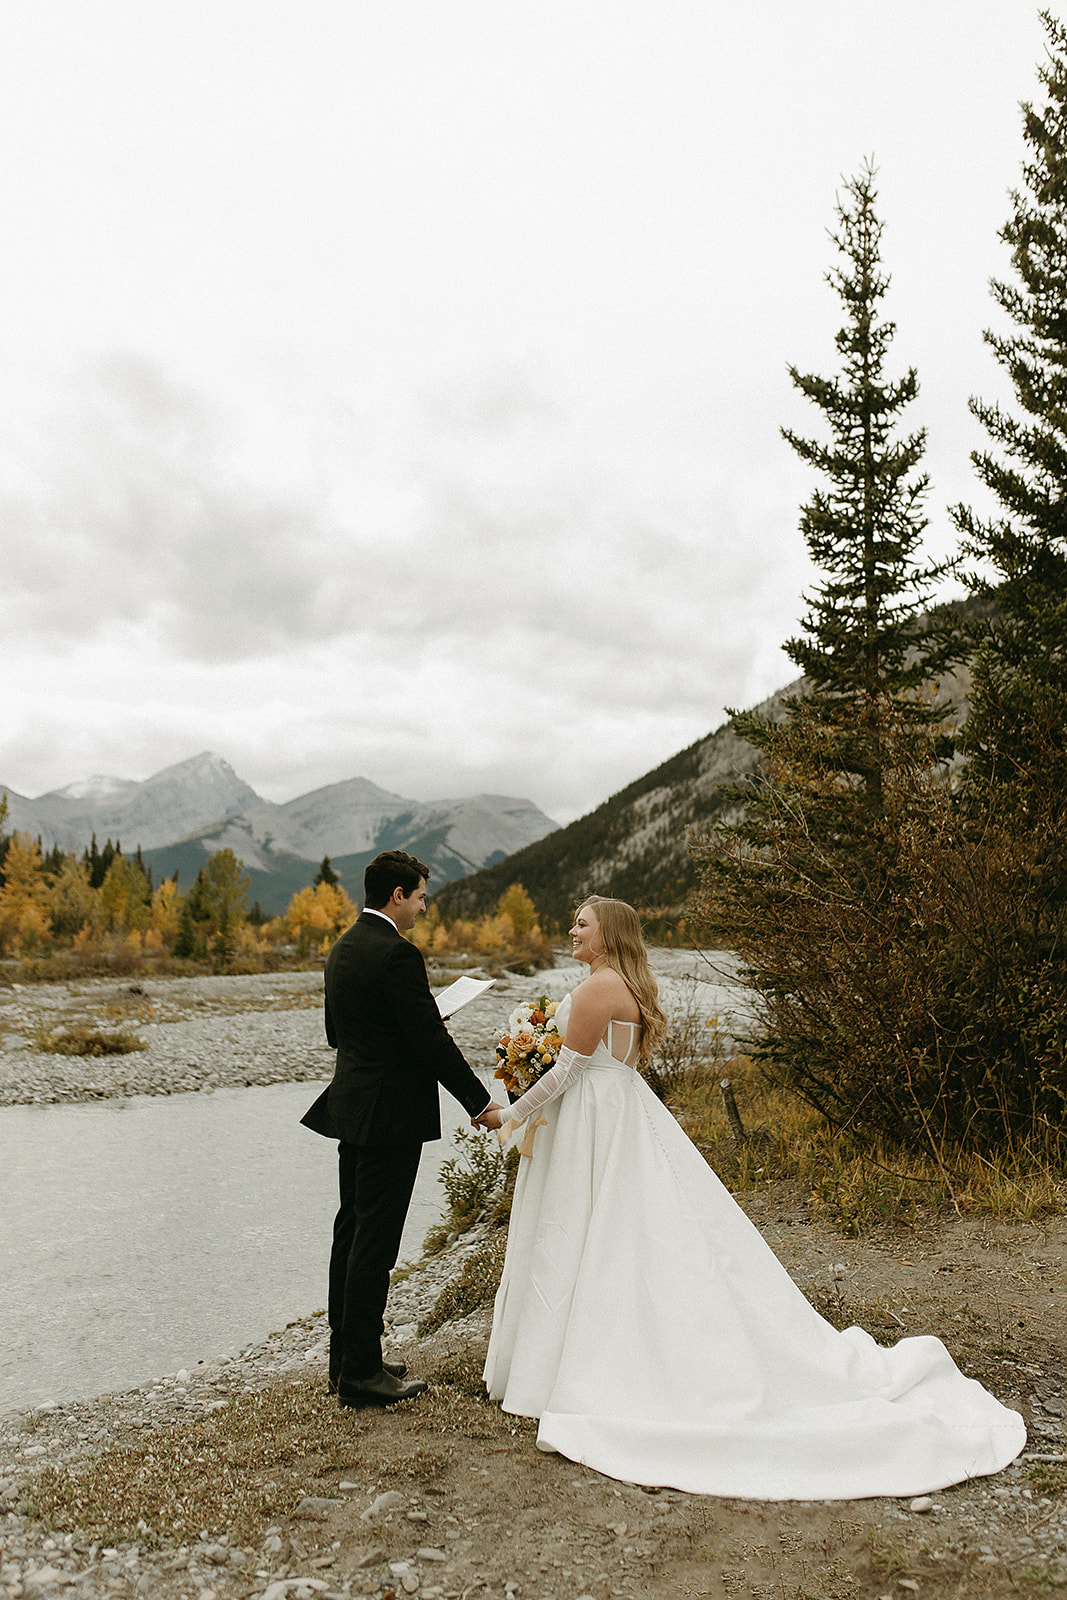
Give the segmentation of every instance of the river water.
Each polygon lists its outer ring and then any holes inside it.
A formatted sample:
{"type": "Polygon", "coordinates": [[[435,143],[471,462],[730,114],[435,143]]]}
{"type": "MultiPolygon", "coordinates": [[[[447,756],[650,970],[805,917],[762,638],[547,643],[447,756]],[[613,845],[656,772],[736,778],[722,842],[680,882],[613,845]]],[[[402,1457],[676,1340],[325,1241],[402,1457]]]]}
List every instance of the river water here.
{"type": "MultiPolygon", "coordinates": [[[[94,1103],[0,1108],[0,1411],[94,1396],[218,1359],[325,1305],[330,1232],[336,1204],[336,1145],[299,1126],[299,1119],[320,1089],[313,1082],[94,1103]]],[[[444,1196],[437,1173],[452,1150],[450,1131],[470,1124],[461,1106],[442,1092],[443,1140],[426,1146],[401,1251],[401,1261],[418,1254],[425,1234],[441,1214],[444,1196]]]]}

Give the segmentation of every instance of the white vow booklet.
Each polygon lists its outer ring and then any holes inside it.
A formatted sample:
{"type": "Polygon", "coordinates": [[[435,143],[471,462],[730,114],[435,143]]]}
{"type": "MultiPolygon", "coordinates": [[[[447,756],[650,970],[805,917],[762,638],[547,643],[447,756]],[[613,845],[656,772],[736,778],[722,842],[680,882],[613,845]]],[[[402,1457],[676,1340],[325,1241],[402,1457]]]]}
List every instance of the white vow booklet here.
{"type": "Polygon", "coordinates": [[[436,1001],[441,1017],[446,1019],[494,984],[496,980],[481,980],[468,976],[461,976],[436,996],[436,1001]]]}

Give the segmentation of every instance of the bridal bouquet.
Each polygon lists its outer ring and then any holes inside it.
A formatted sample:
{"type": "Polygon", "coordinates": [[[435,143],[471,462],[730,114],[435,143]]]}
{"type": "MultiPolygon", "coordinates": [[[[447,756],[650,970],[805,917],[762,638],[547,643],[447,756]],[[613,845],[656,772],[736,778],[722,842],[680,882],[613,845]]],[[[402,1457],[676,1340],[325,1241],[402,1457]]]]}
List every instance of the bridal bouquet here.
{"type": "Polygon", "coordinates": [[[507,1031],[501,1036],[496,1048],[497,1066],[494,1076],[502,1081],[512,1094],[521,1094],[555,1064],[563,1043],[554,1023],[558,1002],[549,1002],[544,994],[535,1002],[518,1006],[509,1017],[507,1031]]]}

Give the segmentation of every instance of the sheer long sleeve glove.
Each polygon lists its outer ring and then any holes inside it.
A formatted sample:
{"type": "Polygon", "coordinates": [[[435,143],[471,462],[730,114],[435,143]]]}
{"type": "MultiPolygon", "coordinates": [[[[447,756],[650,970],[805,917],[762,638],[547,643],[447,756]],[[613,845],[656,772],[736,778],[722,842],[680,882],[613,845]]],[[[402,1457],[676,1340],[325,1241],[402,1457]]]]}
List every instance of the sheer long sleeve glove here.
{"type": "Polygon", "coordinates": [[[559,1096],[588,1064],[591,1058],[564,1046],[554,1066],[535,1083],[516,1101],[506,1108],[499,1134],[502,1143],[506,1142],[514,1128],[538,1112],[547,1104],[559,1096]]]}

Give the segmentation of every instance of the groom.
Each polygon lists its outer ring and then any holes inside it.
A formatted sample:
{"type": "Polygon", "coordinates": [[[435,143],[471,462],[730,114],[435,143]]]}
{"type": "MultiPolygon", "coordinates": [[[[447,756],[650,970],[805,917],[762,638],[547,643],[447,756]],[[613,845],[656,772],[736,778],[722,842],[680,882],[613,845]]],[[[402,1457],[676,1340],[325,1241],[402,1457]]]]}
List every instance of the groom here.
{"type": "Polygon", "coordinates": [[[384,1310],[424,1141],[441,1138],[438,1082],[461,1102],[476,1123],[497,1107],[453,1041],[437,1010],[421,953],[404,937],[424,910],[429,867],[403,851],[385,851],[366,867],[364,911],[332,948],[325,969],[325,1025],[328,1042],[337,1049],[334,1080],[301,1121],[318,1133],[339,1139],[340,1206],[335,1220],[329,1278],[330,1388],[338,1393],[341,1406],[386,1405],[423,1393],[426,1382],[407,1378],[403,1363],[383,1363],[381,1342],[384,1310]]]}

